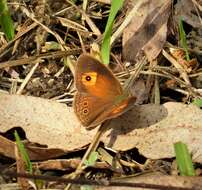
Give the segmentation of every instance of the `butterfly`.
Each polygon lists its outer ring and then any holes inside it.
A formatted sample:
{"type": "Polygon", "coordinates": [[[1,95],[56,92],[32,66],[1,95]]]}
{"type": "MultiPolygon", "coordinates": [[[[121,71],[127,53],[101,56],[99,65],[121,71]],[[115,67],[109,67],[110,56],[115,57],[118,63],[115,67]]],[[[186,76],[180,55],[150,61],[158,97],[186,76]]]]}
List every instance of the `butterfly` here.
{"type": "Polygon", "coordinates": [[[136,99],[135,97],[130,97],[123,89],[119,81],[118,80],[109,68],[95,58],[90,55],[85,53],[81,55],[78,59],[75,70],[75,76],[74,78],[77,91],[74,97],[73,107],[76,115],[81,124],[88,129],[92,128],[100,124],[106,120],[117,117],[129,109],[134,103],[136,99]]]}

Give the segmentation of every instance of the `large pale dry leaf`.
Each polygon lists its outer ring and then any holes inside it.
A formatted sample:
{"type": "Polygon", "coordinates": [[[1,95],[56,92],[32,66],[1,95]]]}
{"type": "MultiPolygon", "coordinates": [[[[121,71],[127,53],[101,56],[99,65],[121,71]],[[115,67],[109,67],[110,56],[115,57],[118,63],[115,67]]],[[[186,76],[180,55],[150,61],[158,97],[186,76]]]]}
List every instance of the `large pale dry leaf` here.
{"type": "MultiPolygon", "coordinates": [[[[150,61],[156,58],[160,52],[166,40],[167,34],[167,23],[170,12],[171,0],[143,0],[142,5],[134,17],[131,22],[125,29],[123,35],[123,54],[126,61],[135,61],[137,55],[140,50],[144,50],[145,53],[150,61]]],[[[133,1],[135,5],[138,1],[133,1]]]]}
{"type": "MultiPolygon", "coordinates": [[[[188,145],[189,149],[193,156],[194,161],[202,162],[202,137],[201,139],[202,129],[201,125],[202,121],[202,113],[200,109],[193,105],[186,105],[179,103],[174,103],[170,102],[161,106],[153,105],[149,105],[135,106],[132,110],[113,120],[110,125],[111,129],[106,132],[102,139],[104,143],[108,146],[118,150],[127,150],[135,147],[139,149],[140,153],[146,157],[154,159],[167,158],[174,157],[173,144],[178,141],[182,141],[188,145]]],[[[20,127],[24,130],[29,141],[45,145],[49,148],[57,148],[67,152],[77,150],[89,144],[92,140],[97,129],[88,131],[80,125],[75,117],[72,109],[63,104],[49,100],[33,97],[0,94],[0,132],[3,133],[14,127],[20,127]]],[[[3,149],[0,142],[0,150],[2,153],[3,149]]]]}
{"type": "Polygon", "coordinates": [[[87,131],[82,127],[80,125],[75,117],[72,109],[63,104],[58,103],[54,101],[44,99],[35,97],[15,95],[10,95],[0,94],[0,132],[5,132],[15,127],[21,127],[25,132],[28,139],[32,142],[38,143],[44,145],[48,145],[49,148],[59,148],[67,150],[73,150],[83,146],[90,142],[95,131],[87,131]]]}
{"type": "Polygon", "coordinates": [[[123,116],[114,120],[111,124],[116,126],[105,134],[106,135],[103,140],[107,146],[120,150],[127,150],[136,147],[142,155],[148,158],[154,159],[165,158],[170,158],[175,156],[174,151],[173,143],[181,141],[187,144],[190,152],[192,152],[193,160],[197,162],[202,162],[202,140],[201,136],[202,132],[202,111],[197,107],[193,105],[186,105],[179,103],[174,103],[170,102],[163,105],[164,106],[148,105],[144,105],[140,107],[135,108],[131,111],[127,113],[127,117],[122,118],[123,116]],[[138,130],[134,130],[134,128],[139,128],[138,130]],[[140,128],[145,127],[142,129],[140,128]]]}

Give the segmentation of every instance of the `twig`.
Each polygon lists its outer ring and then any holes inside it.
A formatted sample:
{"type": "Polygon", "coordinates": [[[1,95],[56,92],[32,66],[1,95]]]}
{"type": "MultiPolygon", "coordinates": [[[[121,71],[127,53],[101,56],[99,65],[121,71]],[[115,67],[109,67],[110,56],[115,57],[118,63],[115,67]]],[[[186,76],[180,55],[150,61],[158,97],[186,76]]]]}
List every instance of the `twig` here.
{"type": "Polygon", "coordinates": [[[63,50],[65,50],[65,43],[61,37],[55,32],[51,30],[46,26],[36,19],[34,14],[29,12],[25,7],[22,7],[23,12],[31,19],[39,25],[45,30],[49,33],[51,34],[57,39],[58,43],[60,43],[62,51],[63,50]]]}
{"type": "Polygon", "coordinates": [[[184,90],[177,88],[173,87],[175,88],[170,87],[172,88],[168,87],[171,89],[184,95],[189,96],[190,93],[184,90]]]}
{"type": "MultiPolygon", "coordinates": [[[[126,187],[136,188],[139,187],[148,189],[171,190],[197,190],[201,187],[200,186],[196,186],[194,185],[190,187],[186,187],[174,186],[170,185],[170,186],[163,185],[159,185],[146,183],[139,183],[129,182],[111,181],[100,181],[92,180],[74,179],[68,179],[56,176],[49,176],[39,175],[35,175],[24,173],[6,172],[1,172],[3,170],[0,170],[0,173],[1,175],[13,177],[17,177],[33,179],[38,179],[48,181],[54,181],[64,183],[66,184],[69,183],[80,185],[88,185],[103,186],[126,187]]],[[[200,181],[202,177],[198,177],[198,181],[200,181]]],[[[158,177],[155,179],[158,180],[158,177]]]]}
{"type": "Polygon", "coordinates": [[[83,40],[79,32],[77,30],[77,35],[78,35],[81,46],[83,54],[84,53],[86,53],[85,44],[84,46],[83,40]]]}
{"type": "MultiPolygon", "coordinates": [[[[80,163],[76,169],[74,173],[71,174],[67,177],[70,177],[70,179],[75,179],[82,173],[85,168],[84,166],[83,168],[84,161],[88,159],[91,153],[95,151],[97,148],[99,144],[101,136],[102,136],[107,129],[108,126],[110,122],[110,120],[105,121],[103,124],[102,123],[98,130],[93,139],[92,142],[88,148],[80,163]]],[[[67,190],[71,188],[71,184],[70,184],[64,189],[67,190]]]]}
{"type": "Polygon", "coordinates": [[[200,11],[202,11],[202,7],[196,0],[192,0],[193,3],[198,7],[200,11]]]}
{"type": "Polygon", "coordinates": [[[39,55],[33,56],[26,58],[15,60],[3,62],[0,63],[0,69],[4,69],[3,68],[15,66],[27,64],[34,64],[38,62],[38,59],[45,59],[52,58],[61,57],[69,55],[77,54],[81,53],[81,49],[71,49],[73,50],[63,51],[59,51],[48,53],[41,54],[39,55]]]}
{"type": "Polygon", "coordinates": [[[189,77],[193,78],[191,77],[197,77],[202,75],[202,72],[197,72],[199,73],[194,73],[189,75],[189,77]]]}
{"type": "MultiPolygon", "coordinates": [[[[69,49],[65,44],[64,40],[55,32],[51,30],[46,26],[36,19],[34,14],[32,12],[32,14],[24,7],[23,6],[23,10],[26,15],[41,26],[44,29],[49,33],[53,35],[57,40],[60,45],[61,50],[66,51],[64,50],[69,50],[69,49]]],[[[74,67],[71,61],[69,61],[67,57],[65,59],[64,57],[64,62],[68,63],[69,68],[74,75],[74,67]]]]}
{"type": "Polygon", "coordinates": [[[111,4],[111,0],[93,0],[93,1],[105,4],[111,4]]]}
{"type": "Polygon", "coordinates": [[[160,105],[160,95],[159,82],[158,78],[160,77],[155,76],[155,77],[154,81],[155,79],[154,84],[154,90],[155,96],[154,103],[158,105],[160,105]]]}
{"type": "Polygon", "coordinates": [[[200,14],[198,10],[199,9],[201,12],[202,10],[202,6],[197,2],[195,1],[197,0],[192,0],[192,1],[194,5],[194,7],[196,11],[199,18],[201,24],[202,24],[202,20],[200,14]],[[197,8],[198,6],[198,9],[197,8]]]}
{"type": "Polygon", "coordinates": [[[0,49],[0,58],[3,56],[1,55],[4,50],[5,49],[6,49],[18,39],[28,32],[33,29],[37,26],[38,26],[38,23],[32,23],[31,25],[27,26],[25,30],[17,35],[16,35],[14,39],[10,41],[5,45],[3,45],[0,49]]]}
{"type": "MultiPolygon", "coordinates": [[[[160,105],[160,96],[159,81],[159,77],[158,76],[154,76],[154,103],[158,105],[160,105]]],[[[151,71],[152,69],[152,68],[157,66],[158,64],[157,60],[155,59],[156,60],[152,61],[152,66],[151,71]]]]}
{"type": "Polygon", "coordinates": [[[89,18],[85,12],[77,7],[72,1],[68,0],[65,1],[71,5],[76,8],[76,10],[80,12],[82,14],[83,18],[85,18],[86,21],[89,26],[94,33],[95,35],[100,36],[101,34],[101,32],[100,31],[90,18],[89,18]]]}
{"type": "Polygon", "coordinates": [[[39,64],[39,62],[35,64],[32,68],[28,74],[25,78],[23,82],[23,84],[22,82],[19,88],[16,93],[16,94],[20,95],[18,94],[21,94],[24,88],[28,82],[35,71],[39,64]]]}
{"type": "Polygon", "coordinates": [[[166,59],[170,61],[176,68],[180,74],[183,79],[184,79],[185,83],[189,86],[191,86],[191,84],[188,76],[186,72],[182,66],[170,55],[164,50],[163,49],[162,53],[166,59]]]}
{"type": "Polygon", "coordinates": [[[124,87],[124,91],[129,91],[130,88],[134,81],[139,75],[144,66],[146,65],[147,61],[146,57],[143,57],[142,60],[137,63],[133,73],[129,79],[125,82],[124,87]]]}
{"type": "Polygon", "coordinates": [[[161,72],[168,76],[170,78],[176,81],[182,86],[186,87],[188,89],[188,93],[192,94],[193,96],[197,97],[198,95],[195,88],[188,85],[183,81],[180,79],[174,76],[167,72],[162,70],[161,72]]]}
{"type": "Polygon", "coordinates": [[[138,0],[136,4],[130,12],[126,18],[120,26],[112,36],[111,39],[110,44],[114,44],[113,43],[116,39],[118,37],[122,34],[123,31],[126,27],[131,21],[133,19],[134,15],[138,14],[138,10],[144,2],[145,1],[139,0],[138,0]]]}

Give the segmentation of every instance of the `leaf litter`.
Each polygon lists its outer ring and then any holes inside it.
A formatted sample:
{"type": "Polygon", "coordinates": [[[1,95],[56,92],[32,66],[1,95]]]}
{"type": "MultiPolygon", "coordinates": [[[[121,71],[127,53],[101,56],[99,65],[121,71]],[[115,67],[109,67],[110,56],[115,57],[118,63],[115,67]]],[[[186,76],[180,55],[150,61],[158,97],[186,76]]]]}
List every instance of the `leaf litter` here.
{"type": "MultiPolygon", "coordinates": [[[[193,157],[193,160],[202,163],[202,149],[200,146],[202,142],[200,137],[202,130],[201,126],[202,118],[201,111],[196,105],[186,105],[179,103],[169,102],[160,106],[152,104],[137,106],[126,114],[125,114],[118,118],[114,119],[110,125],[110,129],[103,138],[103,142],[108,146],[116,150],[125,151],[130,149],[137,148],[141,154],[148,158],[153,159],[170,158],[174,157],[174,150],[172,144],[179,141],[182,141],[188,145],[193,157]],[[140,140],[144,138],[144,141],[140,140]]],[[[72,109],[63,104],[52,101],[34,97],[13,95],[1,95],[1,99],[0,102],[3,108],[0,113],[0,124],[1,122],[0,132],[4,133],[9,130],[20,126],[24,131],[28,140],[31,142],[47,146],[47,148],[55,148],[63,150],[65,152],[72,152],[86,146],[91,142],[94,135],[95,135],[96,129],[89,131],[85,130],[78,122],[72,109]],[[62,137],[57,140],[57,136],[62,137]]]]}
{"type": "MultiPolygon", "coordinates": [[[[171,175],[178,174],[175,164],[174,143],[181,141],[187,145],[192,157],[192,162],[200,164],[196,169],[197,176],[201,176],[202,149],[201,130],[201,110],[189,102],[201,98],[201,70],[200,65],[201,57],[201,6],[199,1],[178,1],[174,3],[170,1],[145,0],[140,2],[126,1],[115,22],[112,49],[112,62],[123,63],[132,74],[136,62],[144,51],[149,63],[140,71],[140,75],[132,89],[138,97],[138,103],[143,105],[135,105],[133,109],[121,116],[112,120],[107,131],[101,139],[105,150],[94,166],[98,170],[84,173],[84,177],[99,180],[100,178],[113,179],[116,175],[120,177],[137,173],[141,174],[142,182],[191,188],[200,187],[199,177],[188,178],[184,177],[177,179],[171,175]],[[185,29],[189,53],[194,61],[190,62],[186,60],[179,44],[178,24],[181,18],[185,29]],[[157,177],[154,172],[148,178],[142,173],[154,171],[154,169],[161,172],[157,177]],[[172,54],[170,47],[180,51],[180,57],[172,54]],[[110,161],[101,162],[106,155],[111,156],[110,161]],[[113,167],[113,163],[119,163],[119,168],[113,167]],[[150,161],[150,165],[144,164],[144,160],[150,161]],[[121,44],[117,38],[122,35],[121,44]],[[141,163],[136,165],[136,158],[141,163]],[[164,176],[165,172],[171,176],[164,176]]],[[[96,1],[88,2],[87,10],[83,11],[78,4],[49,1],[45,4],[33,1],[32,3],[26,2],[24,7],[14,5],[11,9],[24,19],[17,19],[18,35],[11,41],[7,43],[2,35],[0,39],[0,60],[1,64],[0,77],[0,154],[0,161],[7,158],[9,163],[11,158],[16,160],[20,163],[20,156],[16,155],[14,142],[12,138],[12,132],[16,129],[24,134],[24,143],[31,160],[45,160],[40,163],[41,171],[60,170],[69,173],[78,166],[84,150],[92,141],[97,129],[88,131],[80,125],[75,116],[71,107],[74,90],[72,79],[72,73],[63,64],[64,60],[59,48],[69,51],[68,55],[77,56],[81,50],[80,45],[88,50],[93,41],[100,43],[102,28],[99,23],[107,14],[109,1],[103,2],[96,1]],[[57,49],[52,48],[46,44],[57,44],[57,49]],[[30,5],[34,7],[32,14],[30,14],[30,5]],[[42,52],[48,54],[40,59],[42,52]],[[29,63],[38,63],[34,67],[29,63]],[[80,19],[84,18],[86,24],[80,19]],[[79,19],[78,14],[83,15],[79,19]],[[48,55],[49,51],[53,56],[48,55]]],[[[128,74],[124,72],[120,75],[120,80],[125,80],[128,74]]],[[[138,177],[132,177],[131,182],[137,181],[138,177]]],[[[14,12],[10,14],[15,17],[14,12]]],[[[127,181],[128,177],[122,180],[127,181]]]]}

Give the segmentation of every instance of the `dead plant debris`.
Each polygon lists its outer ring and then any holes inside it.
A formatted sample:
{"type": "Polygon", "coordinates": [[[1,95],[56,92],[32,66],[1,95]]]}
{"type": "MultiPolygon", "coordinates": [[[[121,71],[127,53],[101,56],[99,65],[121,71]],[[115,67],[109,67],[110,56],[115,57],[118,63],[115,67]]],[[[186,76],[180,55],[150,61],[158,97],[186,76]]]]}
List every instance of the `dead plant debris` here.
{"type": "MultiPolygon", "coordinates": [[[[108,129],[102,137],[99,146],[95,164],[90,167],[86,167],[81,175],[82,179],[100,181],[100,184],[110,184],[114,182],[152,184],[162,188],[202,189],[202,112],[200,108],[202,104],[202,71],[201,63],[202,59],[202,2],[197,0],[141,0],[137,1],[125,0],[122,8],[116,17],[111,38],[111,59],[110,66],[116,73],[121,82],[125,82],[128,78],[136,72],[136,66],[145,55],[148,61],[141,69],[131,88],[131,93],[137,97],[136,105],[129,111],[111,121],[108,129]],[[173,144],[180,141],[186,144],[190,153],[194,166],[196,177],[180,176],[176,161],[173,144]],[[184,37],[179,31],[179,22],[183,23],[184,37]]],[[[56,1],[51,0],[43,1],[8,1],[9,10],[15,26],[15,38],[8,42],[0,26],[0,168],[1,172],[14,172],[26,173],[26,165],[16,145],[13,132],[17,130],[33,164],[34,174],[50,176],[65,177],[73,172],[79,165],[83,155],[98,129],[87,130],[79,124],[72,109],[72,103],[75,91],[74,82],[74,66],[79,55],[83,52],[95,51],[92,47],[101,45],[104,31],[109,14],[111,1],[107,0],[77,1],[64,0],[56,1]]],[[[38,183],[28,179],[9,177],[0,173],[0,189],[26,189],[39,187],[38,183]]],[[[42,182],[40,188],[47,189],[62,189],[66,186],[64,182],[42,182]]],[[[96,189],[117,189],[117,187],[111,186],[96,189]]]]}

